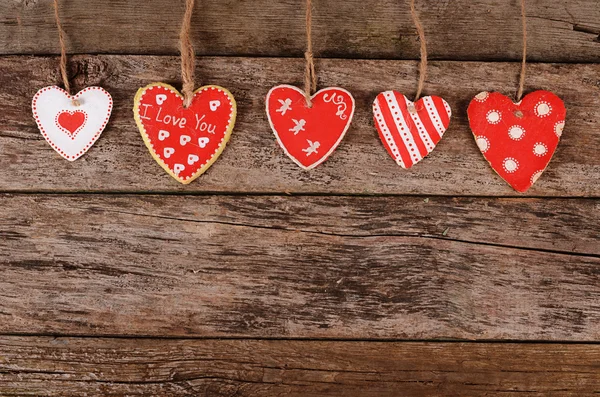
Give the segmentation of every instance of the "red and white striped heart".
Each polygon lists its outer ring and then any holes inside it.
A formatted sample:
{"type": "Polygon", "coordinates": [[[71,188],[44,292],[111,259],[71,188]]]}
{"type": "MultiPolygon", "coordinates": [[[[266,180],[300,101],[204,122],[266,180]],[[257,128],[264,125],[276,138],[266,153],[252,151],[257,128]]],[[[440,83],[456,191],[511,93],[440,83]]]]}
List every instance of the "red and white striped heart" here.
{"type": "Polygon", "coordinates": [[[387,91],[379,94],[376,98],[373,105],[374,119],[381,140],[391,157],[395,160],[397,164],[406,169],[410,168],[429,154],[436,146],[449,126],[451,115],[451,109],[447,102],[438,96],[430,96],[424,97],[414,103],[401,94],[395,91],[387,91]]]}

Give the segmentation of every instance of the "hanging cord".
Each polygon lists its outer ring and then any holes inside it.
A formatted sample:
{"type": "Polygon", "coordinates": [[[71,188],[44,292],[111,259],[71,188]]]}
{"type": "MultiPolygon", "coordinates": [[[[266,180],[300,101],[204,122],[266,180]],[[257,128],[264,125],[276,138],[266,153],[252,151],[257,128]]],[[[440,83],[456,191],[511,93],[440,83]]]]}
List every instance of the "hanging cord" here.
{"type": "Polygon", "coordinates": [[[412,18],[416,28],[418,32],[420,43],[420,54],[419,77],[418,86],[417,91],[414,102],[418,101],[421,95],[426,77],[427,71],[427,49],[425,36],[423,26],[416,11],[415,6],[415,0],[410,0],[410,5],[412,18]]]}
{"type": "Polygon", "coordinates": [[[191,22],[194,4],[194,0],[186,0],[184,17],[180,34],[181,60],[181,65],[183,85],[182,90],[184,98],[184,107],[188,108],[192,101],[194,93],[195,52],[191,42],[190,34],[191,22]]]}
{"type": "Polygon", "coordinates": [[[516,98],[517,102],[521,101],[522,96],[524,91],[525,78],[526,74],[526,68],[527,46],[527,32],[526,9],[525,0],[521,0],[521,10],[522,24],[523,46],[523,55],[520,74],[519,89],[516,98]]]}
{"type": "MultiPolygon", "coordinates": [[[[63,82],[64,87],[70,97],[71,91],[67,70],[67,60],[65,39],[65,35],[60,19],[58,9],[58,0],[53,1],[54,10],[54,14],[58,32],[59,39],[61,50],[60,67],[60,71],[63,82]]],[[[79,106],[79,101],[73,100],[73,105],[79,106]]]]}
{"type": "Polygon", "coordinates": [[[316,89],[317,81],[314,62],[312,44],[312,7],[311,0],[307,0],[306,3],[306,21],[305,19],[306,30],[307,48],[305,54],[306,65],[305,68],[305,89],[304,87],[306,103],[309,108],[312,107],[311,97],[316,89]]]}

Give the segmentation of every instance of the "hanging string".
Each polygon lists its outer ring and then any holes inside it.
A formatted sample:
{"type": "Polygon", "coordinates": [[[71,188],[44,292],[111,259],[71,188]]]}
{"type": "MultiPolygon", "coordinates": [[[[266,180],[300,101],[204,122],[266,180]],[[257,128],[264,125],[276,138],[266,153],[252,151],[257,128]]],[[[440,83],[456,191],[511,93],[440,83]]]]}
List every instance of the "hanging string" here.
{"type": "MultiPolygon", "coordinates": [[[[58,9],[58,0],[53,0],[55,21],[57,26],[61,51],[60,66],[60,71],[63,82],[64,87],[68,94],[70,95],[71,92],[70,87],[67,70],[67,60],[65,39],[65,35],[60,19],[58,9]]],[[[77,101],[73,101],[74,105],[78,105],[77,101]]]]}
{"type": "Polygon", "coordinates": [[[410,5],[412,18],[418,33],[420,42],[420,55],[419,76],[417,92],[415,98],[414,103],[420,98],[423,88],[426,77],[427,71],[427,52],[426,41],[423,26],[416,11],[415,6],[415,0],[410,0],[410,5]]]}
{"type": "Polygon", "coordinates": [[[309,108],[312,107],[311,97],[316,89],[317,81],[314,62],[312,44],[312,7],[311,0],[306,0],[306,17],[305,22],[306,30],[307,48],[305,54],[306,65],[305,68],[305,89],[304,87],[306,103],[309,108]]]}
{"type": "Polygon", "coordinates": [[[191,103],[193,98],[195,85],[194,81],[195,65],[195,52],[190,38],[191,22],[194,4],[194,0],[186,0],[184,17],[180,34],[181,60],[181,65],[183,85],[182,90],[184,98],[184,107],[187,108],[191,103]]]}
{"type": "Polygon", "coordinates": [[[526,9],[525,0],[521,0],[521,10],[522,24],[523,46],[523,51],[521,68],[520,75],[519,87],[516,99],[518,103],[521,100],[524,90],[526,71],[527,44],[527,32],[526,9]]]}

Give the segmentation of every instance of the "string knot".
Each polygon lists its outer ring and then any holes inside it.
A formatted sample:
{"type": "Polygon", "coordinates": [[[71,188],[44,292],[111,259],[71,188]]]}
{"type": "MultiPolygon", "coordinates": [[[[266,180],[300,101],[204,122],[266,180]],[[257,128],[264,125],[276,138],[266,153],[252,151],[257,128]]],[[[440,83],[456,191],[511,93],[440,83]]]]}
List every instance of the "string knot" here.
{"type": "Polygon", "coordinates": [[[194,91],[194,81],[190,81],[183,84],[182,90],[184,98],[184,102],[183,103],[185,108],[188,108],[191,104],[194,95],[193,91],[194,91]]]}

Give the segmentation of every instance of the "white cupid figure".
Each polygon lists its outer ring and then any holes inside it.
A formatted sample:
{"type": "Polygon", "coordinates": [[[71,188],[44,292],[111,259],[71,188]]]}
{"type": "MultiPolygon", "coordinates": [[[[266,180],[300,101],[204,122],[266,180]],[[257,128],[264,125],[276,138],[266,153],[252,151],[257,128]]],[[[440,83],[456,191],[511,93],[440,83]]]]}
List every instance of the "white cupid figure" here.
{"type": "Polygon", "coordinates": [[[314,153],[318,154],[317,150],[320,146],[320,142],[317,141],[313,143],[312,141],[307,139],[307,141],[309,145],[309,147],[305,149],[302,149],[302,151],[307,153],[306,155],[308,156],[314,153]]]}
{"type": "Polygon", "coordinates": [[[301,131],[305,131],[306,120],[302,119],[298,121],[299,120],[292,119],[295,125],[293,128],[289,129],[289,131],[294,133],[294,135],[296,135],[301,131]]]}
{"type": "Polygon", "coordinates": [[[281,105],[282,105],[281,108],[276,111],[277,112],[279,112],[283,115],[281,116],[285,115],[288,110],[292,110],[291,105],[292,101],[289,98],[284,101],[280,99],[278,100],[281,105]]]}

